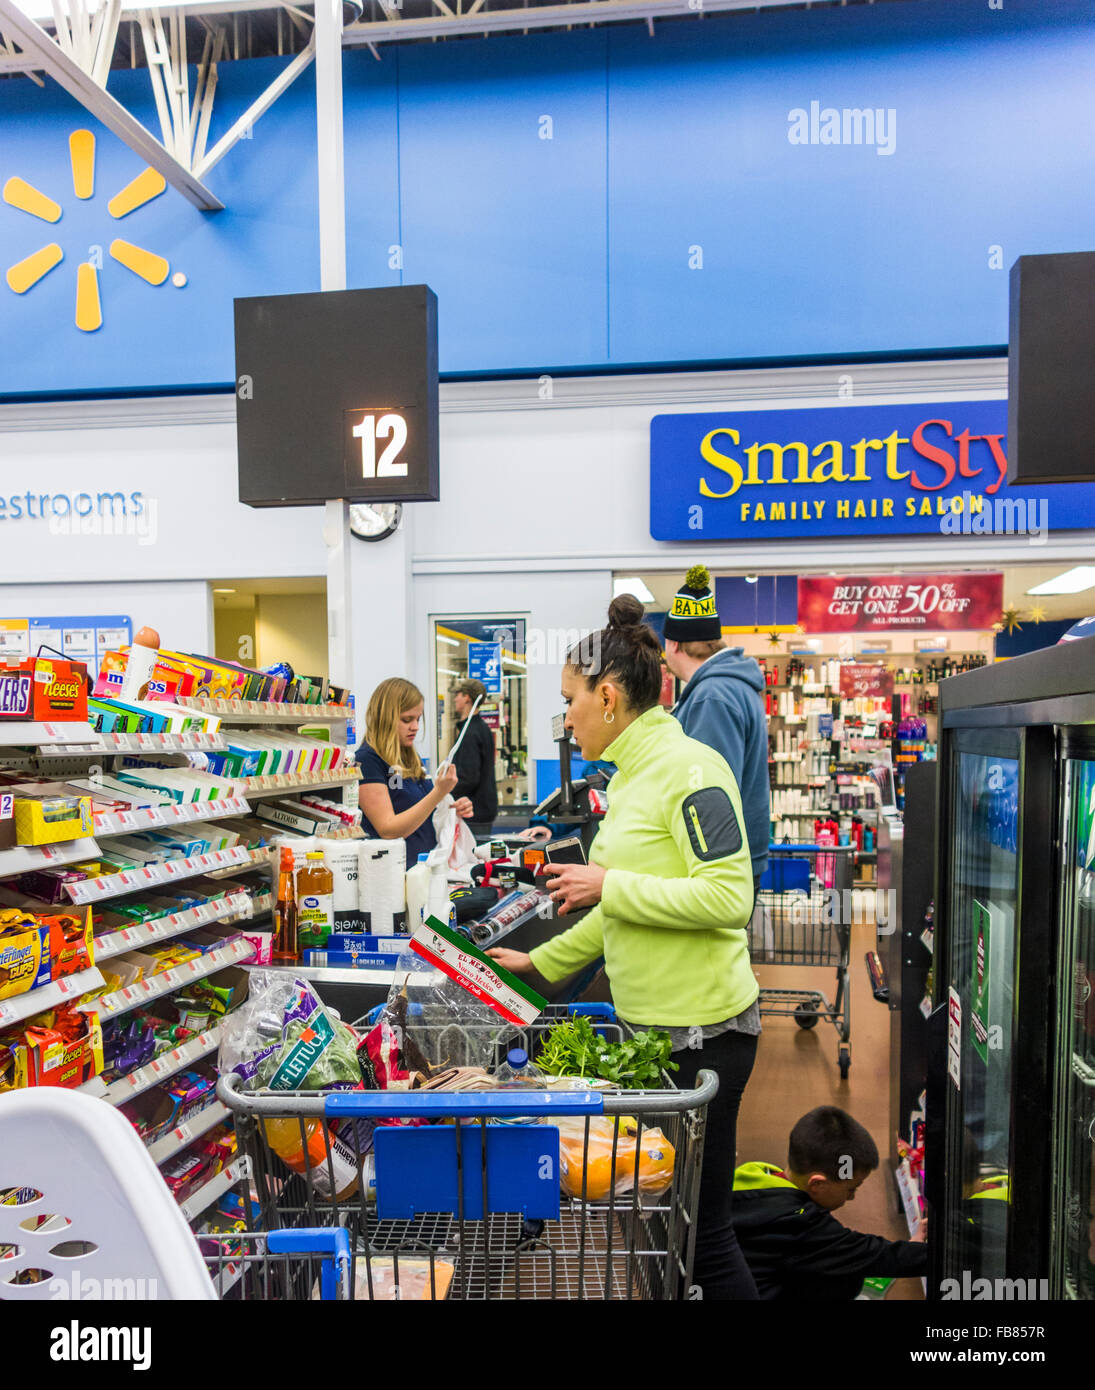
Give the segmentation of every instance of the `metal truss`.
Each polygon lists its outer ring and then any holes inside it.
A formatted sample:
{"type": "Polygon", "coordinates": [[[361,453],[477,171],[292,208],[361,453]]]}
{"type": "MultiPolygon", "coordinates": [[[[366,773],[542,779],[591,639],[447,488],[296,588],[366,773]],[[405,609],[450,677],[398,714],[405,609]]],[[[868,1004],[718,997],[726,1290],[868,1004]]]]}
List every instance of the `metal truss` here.
{"type": "MultiPolygon", "coordinates": [[[[160,141],[105,89],[122,11],[122,0],[107,0],[91,15],[84,0],[52,0],[55,36],[20,10],[13,0],[0,0],[0,71],[24,71],[41,85],[40,71],[53,78],[195,206],[204,211],[222,211],[224,206],[202,179],[224,157],[315,58],[314,36],[211,149],[206,148],[217,83],[217,63],[226,55],[227,29],[202,19],[206,32],[193,93],[190,89],[190,56],[187,51],[186,11],[176,6],[163,12],[155,8],[125,12],[139,24],[161,131],[160,141]]],[[[242,8],[238,0],[231,5],[206,4],[193,7],[205,16],[233,13],[242,8]]],[[[298,26],[312,17],[292,5],[285,6],[298,26]]]]}

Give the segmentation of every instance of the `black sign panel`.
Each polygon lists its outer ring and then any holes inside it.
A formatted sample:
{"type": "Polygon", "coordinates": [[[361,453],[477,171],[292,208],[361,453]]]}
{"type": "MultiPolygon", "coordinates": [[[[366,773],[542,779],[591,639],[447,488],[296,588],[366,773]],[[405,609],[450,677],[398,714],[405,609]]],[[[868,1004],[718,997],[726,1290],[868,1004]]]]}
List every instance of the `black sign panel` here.
{"type": "Polygon", "coordinates": [[[374,502],[439,500],[439,453],[436,296],[427,286],[416,286],[235,299],[237,430],[240,502],[255,506],[315,505],[334,498],[374,502]]]}
{"type": "Polygon", "coordinates": [[[1009,484],[1095,482],[1095,252],[1020,256],[1011,269],[1007,455],[1009,484]]]}

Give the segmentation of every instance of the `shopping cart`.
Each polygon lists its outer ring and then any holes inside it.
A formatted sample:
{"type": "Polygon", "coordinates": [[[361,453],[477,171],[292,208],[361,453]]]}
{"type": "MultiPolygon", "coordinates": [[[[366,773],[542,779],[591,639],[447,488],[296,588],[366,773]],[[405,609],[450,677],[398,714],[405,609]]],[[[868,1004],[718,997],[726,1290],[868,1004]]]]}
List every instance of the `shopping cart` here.
{"type": "MultiPolygon", "coordinates": [[[[346,1232],[352,1252],[352,1295],[368,1299],[676,1299],[690,1296],[706,1109],[717,1090],[718,1077],[704,1070],[694,1091],[677,1090],[668,1078],[659,1090],[429,1091],[243,1092],[235,1074],[221,1076],[217,1094],[235,1113],[237,1136],[250,1158],[261,1224],[272,1231],[329,1226],[346,1232]],[[274,1153],[266,1126],[271,1119],[293,1122],[300,1132],[294,1171],[274,1153]],[[353,1153],[357,1174],[340,1173],[339,1154],[353,1153]]],[[[627,1031],[607,1005],[549,1006],[531,1028],[495,1030],[489,1042],[495,1066],[514,1045],[535,1055],[540,1038],[552,1025],[580,1010],[604,1035],[617,1040],[627,1031]]],[[[415,1038],[431,1060],[457,1066],[483,1054],[483,1036],[427,1015],[417,1018],[415,1038]]]]}
{"type": "Polygon", "coordinates": [[[104,1303],[183,1299],[316,1297],[338,1300],[350,1297],[350,1249],[348,1233],[328,1227],[226,1237],[218,1251],[195,1239],[149,1153],[128,1120],[103,1101],[56,1087],[33,1087],[0,1095],[0,1300],[8,1302],[58,1300],[104,1303]]]}
{"type": "Polygon", "coordinates": [[[836,966],[836,995],[832,1003],[821,990],[811,988],[761,989],[759,1002],[762,1016],[792,1017],[804,1030],[815,1027],[820,1017],[835,1025],[838,1036],[838,1062],[841,1078],[847,1078],[850,1067],[850,998],[848,974],[853,903],[854,850],[850,847],[809,844],[770,845],[768,868],[761,881],[749,929],[749,945],[752,964],[803,966],[836,966]]]}

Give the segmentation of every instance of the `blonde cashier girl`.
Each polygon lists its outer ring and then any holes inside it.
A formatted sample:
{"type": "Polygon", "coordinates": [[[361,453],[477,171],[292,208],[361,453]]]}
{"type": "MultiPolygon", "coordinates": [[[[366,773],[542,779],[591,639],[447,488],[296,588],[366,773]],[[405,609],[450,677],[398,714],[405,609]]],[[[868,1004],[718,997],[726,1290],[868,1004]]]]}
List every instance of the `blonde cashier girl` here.
{"type": "MultiPolygon", "coordinates": [[[[415,865],[419,853],[429,853],[437,844],[431,814],[457,784],[456,768],[447,764],[434,782],[426,774],[414,745],[418,734],[424,708],[423,694],[410,682],[401,678],[388,678],[375,689],[367,707],[364,738],[355,755],[363,776],[358,798],[364,819],[363,829],[369,837],[405,840],[407,867],[415,865]]],[[[458,815],[466,819],[473,814],[471,800],[461,797],[455,804],[458,815]]]]}
{"type": "Polygon", "coordinates": [[[710,747],[686,736],[680,724],[659,703],[662,675],[659,644],[636,599],[625,594],[611,603],[608,626],[569,651],[561,680],[567,723],[587,760],[606,759],[619,768],[610,785],[609,810],[592,845],[591,864],[547,867],[560,914],[593,907],[577,925],[527,954],[496,948],[489,954],[515,973],[535,968],[549,981],[557,981],[604,954],[617,1012],[633,1026],[663,1028],[672,1032],[677,1084],[691,1088],[701,1067],[718,1073],[719,1090],[709,1109],[699,1201],[694,1279],[705,1299],[757,1299],[756,1287],[735,1239],[731,1218],[736,1122],[741,1096],[753,1066],[759,1030],[758,989],[748,958],[747,929],[753,902],[753,878],[739,791],[725,759],[710,747]]]}

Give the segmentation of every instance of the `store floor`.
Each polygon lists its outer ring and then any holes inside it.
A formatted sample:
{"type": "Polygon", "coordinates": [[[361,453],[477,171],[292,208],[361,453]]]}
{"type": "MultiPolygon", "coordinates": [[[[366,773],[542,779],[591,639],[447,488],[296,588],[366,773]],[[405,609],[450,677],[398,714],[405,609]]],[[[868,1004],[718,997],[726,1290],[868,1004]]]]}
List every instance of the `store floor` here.
{"type": "MultiPolygon", "coordinates": [[[[822,1021],[812,1030],[803,1030],[790,1018],[764,1018],[756,1064],[743,1098],[737,1131],[738,1163],[759,1159],[779,1164],[786,1161],[788,1135],[796,1119],[817,1105],[832,1104],[848,1111],[870,1131],[880,1152],[880,1167],[836,1216],[848,1227],[896,1239],[909,1236],[903,1217],[898,1213],[887,1158],[889,1150],[889,1021],[887,1008],[873,999],[864,957],[875,946],[875,925],[863,923],[853,928],[850,968],[851,990],[851,1068],[848,1080],[842,1082],[837,1065],[837,1034],[833,1026],[822,1021]]],[[[834,995],[835,969],[758,965],[754,970],[762,988],[818,988],[832,1001],[834,995]]],[[[895,1280],[888,1294],[888,1299],[919,1300],[924,1296],[918,1279],[895,1280]]]]}

